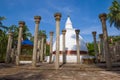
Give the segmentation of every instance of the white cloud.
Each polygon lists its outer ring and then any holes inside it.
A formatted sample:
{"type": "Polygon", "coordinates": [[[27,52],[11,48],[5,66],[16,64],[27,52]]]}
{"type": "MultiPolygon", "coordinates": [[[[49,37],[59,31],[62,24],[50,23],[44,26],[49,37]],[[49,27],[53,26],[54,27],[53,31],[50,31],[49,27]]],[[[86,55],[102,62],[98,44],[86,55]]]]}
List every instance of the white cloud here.
{"type": "Polygon", "coordinates": [[[8,6],[12,7],[20,5],[20,6],[25,4],[26,1],[24,0],[11,0],[13,1],[9,0],[5,0],[5,1],[7,5],[8,6]]]}
{"type": "Polygon", "coordinates": [[[56,11],[63,12],[64,14],[68,14],[67,15],[72,13],[74,9],[74,8],[69,5],[70,6],[67,6],[63,5],[65,6],[60,6],[50,2],[47,2],[47,3],[50,7],[56,11]]]}
{"type": "Polygon", "coordinates": [[[57,10],[66,14],[67,14],[67,15],[72,13],[73,11],[71,8],[66,6],[67,7],[56,7],[56,11],[57,10]]]}
{"type": "MultiPolygon", "coordinates": [[[[92,31],[96,31],[98,33],[96,34],[101,34],[102,33],[102,29],[101,25],[91,25],[93,26],[88,26],[88,28],[83,28],[85,29],[81,30],[81,34],[84,35],[91,35],[92,33],[92,31]]],[[[109,27],[107,26],[108,35],[120,35],[120,31],[114,28],[109,27]]]]}
{"type": "Polygon", "coordinates": [[[120,31],[113,27],[108,27],[108,35],[120,35],[120,31]]]}
{"type": "Polygon", "coordinates": [[[93,31],[96,31],[98,35],[99,34],[103,32],[102,31],[101,27],[97,25],[92,25],[94,26],[88,26],[88,29],[87,27],[82,30],[81,33],[82,34],[87,35],[91,35],[93,31]]]}

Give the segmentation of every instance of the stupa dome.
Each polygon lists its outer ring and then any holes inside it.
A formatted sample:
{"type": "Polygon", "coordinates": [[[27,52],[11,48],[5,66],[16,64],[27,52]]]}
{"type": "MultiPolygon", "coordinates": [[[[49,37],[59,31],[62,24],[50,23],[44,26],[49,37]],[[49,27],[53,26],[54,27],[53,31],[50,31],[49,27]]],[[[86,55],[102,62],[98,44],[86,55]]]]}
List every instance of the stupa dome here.
{"type": "MultiPolygon", "coordinates": [[[[65,37],[65,49],[67,52],[68,55],[69,53],[72,54],[70,53],[76,54],[77,45],[76,44],[76,35],[75,30],[72,25],[72,23],[69,16],[68,16],[67,20],[65,24],[65,28],[66,32],[65,37]]],[[[79,35],[80,51],[80,54],[84,53],[82,54],[87,53],[88,49],[87,51],[87,47],[86,44],[83,38],[79,35]]],[[[60,38],[60,51],[64,50],[63,49],[63,36],[61,33],[60,38]]],[[[53,45],[53,52],[57,51],[56,50],[56,40],[53,45]]]]}

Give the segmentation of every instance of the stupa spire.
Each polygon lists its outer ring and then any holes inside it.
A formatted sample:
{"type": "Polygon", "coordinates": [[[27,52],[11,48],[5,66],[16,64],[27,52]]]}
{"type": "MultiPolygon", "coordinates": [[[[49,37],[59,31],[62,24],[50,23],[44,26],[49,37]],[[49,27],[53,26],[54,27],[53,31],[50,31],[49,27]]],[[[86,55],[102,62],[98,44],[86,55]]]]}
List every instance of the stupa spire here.
{"type": "Polygon", "coordinates": [[[70,18],[69,14],[68,17],[66,21],[65,28],[66,29],[72,29],[73,27],[72,28],[72,23],[70,19],[70,18]]]}

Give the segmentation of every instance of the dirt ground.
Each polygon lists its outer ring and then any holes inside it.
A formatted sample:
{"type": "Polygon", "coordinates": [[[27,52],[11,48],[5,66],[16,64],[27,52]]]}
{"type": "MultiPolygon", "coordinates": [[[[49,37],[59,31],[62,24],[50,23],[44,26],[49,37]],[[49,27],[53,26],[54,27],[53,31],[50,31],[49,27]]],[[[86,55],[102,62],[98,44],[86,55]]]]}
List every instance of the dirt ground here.
{"type": "Polygon", "coordinates": [[[30,64],[24,65],[16,66],[13,64],[8,64],[0,63],[0,80],[120,80],[120,66],[115,66],[113,67],[115,68],[110,71],[106,70],[105,66],[101,66],[101,67],[94,65],[86,65],[70,64],[66,64],[60,67],[60,69],[56,70],[54,68],[54,64],[39,64],[36,68],[32,68],[30,64]]]}

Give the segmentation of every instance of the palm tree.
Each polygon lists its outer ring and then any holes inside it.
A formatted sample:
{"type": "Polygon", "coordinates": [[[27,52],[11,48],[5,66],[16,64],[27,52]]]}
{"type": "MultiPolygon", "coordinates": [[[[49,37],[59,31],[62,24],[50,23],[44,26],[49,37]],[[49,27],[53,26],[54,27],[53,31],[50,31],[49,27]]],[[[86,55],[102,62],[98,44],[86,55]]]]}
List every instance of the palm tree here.
{"type": "Polygon", "coordinates": [[[5,26],[3,26],[2,21],[6,19],[5,17],[1,17],[0,15],[0,62],[1,60],[4,61],[6,49],[7,45],[7,42],[8,38],[7,40],[8,36],[6,35],[7,31],[7,27],[5,26]]]}
{"type": "Polygon", "coordinates": [[[5,26],[3,26],[2,21],[6,19],[5,17],[1,17],[0,15],[0,31],[2,31],[2,29],[7,29],[5,30],[9,29],[5,26]]]}
{"type": "Polygon", "coordinates": [[[107,17],[110,23],[110,26],[115,25],[113,26],[119,30],[120,30],[120,1],[116,0],[114,0],[112,3],[112,4],[109,9],[109,13],[108,13],[107,17]]]}
{"type": "Polygon", "coordinates": [[[8,26],[9,32],[13,32],[14,41],[15,39],[17,42],[18,36],[19,28],[15,25],[11,25],[9,28],[8,26]]]}
{"type": "Polygon", "coordinates": [[[1,21],[6,19],[4,16],[0,16],[0,21],[1,21]]]}
{"type": "Polygon", "coordinates": [[[0,62],[1,60],[4,61],[6,50],[8,37],[6,34],[6,31],[0,31],[0,62]]]}
{"type": "Polygon", "coordinates": [[[87,43],[87,46],[89,55],[94,56],[95,56],[94,45],[93,41],[92,43],[87,43]]]}
{"type": "MultiPolygon", "coordinates": [[[[47,38],[46,31],[42,30],[39,30],[38,35],[39,38],[41,38],[41,35],[45,35],[46,39],[47,38]]],[[[30,40],[33,42],[34,38],[34,36],[31,36],[30,40]]]]}
{"type": "Polygon", "coordinates": [[[23,28],[23,40],[30,38],[32,35],[29,31],[28,27],[25,25],[23,28]]]}
{"type": "Polygon", "coordinates": [[[39,30],[38,34],[39,36],[44,35],[46,36],[46,31],[42,30],[39,30]]]}
{"type": "MultiPolygon", "coordinates": [[[[15,25],[11,25],[8,29],[9,29],[9,31],[13,32],[14,38],[16,41],[18,37],[19,28],[15,25]]],[[[23,40],[28,39],[30,37],[31,37],[32,34],[30,33],[28,27],[25,25],[23,28],[23,40]]]]}

